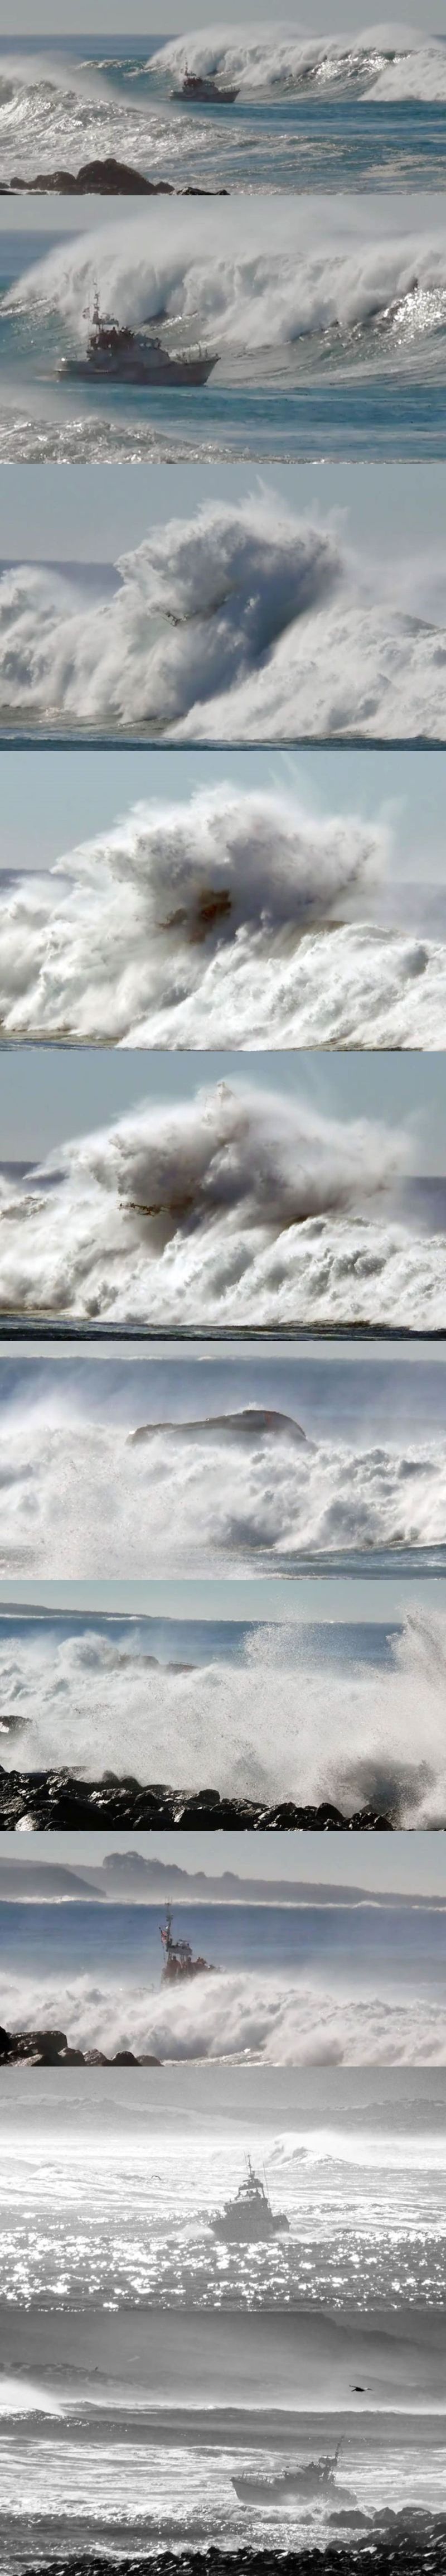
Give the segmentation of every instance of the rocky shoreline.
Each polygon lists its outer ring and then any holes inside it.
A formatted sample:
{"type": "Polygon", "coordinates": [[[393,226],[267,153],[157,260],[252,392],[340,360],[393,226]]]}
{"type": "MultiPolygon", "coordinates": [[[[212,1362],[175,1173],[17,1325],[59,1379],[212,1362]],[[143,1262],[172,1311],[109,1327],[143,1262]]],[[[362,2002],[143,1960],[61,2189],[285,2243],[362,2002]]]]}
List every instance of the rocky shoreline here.
{"type": "Polygon", "coordinates": [[[10,2032],[0,2025],[0,2067],[22,2063],[51,2067],[67,2065],[73,2066],[118,2066],[129,2065],[158,2067],[163,2062],[153,2055],[137,2057],[129,2050],[123,2050],[110,2057],[97,2049],[83,2051],[69,2046],[66,2033],[55,2028],[21,2032],[10,2032]]]}
{"type": "Polygon", "coordinates": [[[0,1767],[0,1832],[28,1825],[30,1830],[73,1829],[84,1830],[92,1826],[144,1828],[168,1827],[225,1830],[232,1827],[241,1830],[393,1831],[398,1820],[364,1807],[348,1817],[327,1800],[312,1808],[285,1799],[272,1805],[243,1798],[221,1796],[213,1787],[191,1793],[160,1783],[142,1785],[131,1774],[122,1778],[108,1772],[98,1781],[82,1781],[72,1775],[68,1769],[23,1772],[0,1767]]]}
{"type": "Polygon", "coordinates": [[[8,184],[0,183],[0,194],[47,193],[74,196],[86,196],[94,194],[140,196],[226,196],[229,192],[224,188],[213,190],[190,185],[177,190],[171,182],[161,180],[152,181],[130,166],[111,155],[82,165],[76,174],[62,167],[30,179],[15,173],[8,184]]]}
{"type": "Polygon", "coordinates": [[[213,2546],[199,2551],[189,2546],[179,2552],[148,2549],[108,2559],[105,2550],[67,2550],[53,2559],[35,2557],[23,2571],[23,2576],[118,2576],[148,2576],[172,2576],[192,2576],[228,2576],[228,2567],[232,2576],[275,2576],[283,2558],[286,2563],[286,2576],[315,2576],[322,2570],[324,2576],[363,2576],[371,2567],[375,2576],[443,2576],[446,2564],[446,2515],[421,2512],[396,2512],[389,2508],[377,2518],[364,2519],[364,2532],[357,2537],[328,2538],[326,2547],[305,2544],[301,2551],[285,2548],[223,2550],[213,2546]]]}

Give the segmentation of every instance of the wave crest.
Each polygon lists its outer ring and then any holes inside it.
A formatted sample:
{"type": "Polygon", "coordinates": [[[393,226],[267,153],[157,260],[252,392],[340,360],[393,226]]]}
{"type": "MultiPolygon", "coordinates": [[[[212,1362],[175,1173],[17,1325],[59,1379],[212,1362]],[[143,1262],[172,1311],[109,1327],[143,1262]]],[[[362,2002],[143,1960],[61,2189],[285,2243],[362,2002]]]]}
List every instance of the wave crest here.
{"type": "Polygon", "coordinates": [[[443,100],[446,96],[446,69],[445,48],[433,38],[403,27],[379,26],[350,37],[295,34],[293,28],[279,25],[274,34],[259,28],[241,28],[236,37],[233,28],[202,29],[171,39],[147,65],[147,70],[168,71],[181,82],[186,70],[237,85],[242,95],[331,94],[341,91],[354,91],[361,98],[443,100]]]}
{"type": "Polygon", "coordinates": [[[56,1975],[14,1977],[4,1966],[2,1980],[3,2013],[7,2028],[66,2028],[70,2046],[99,2047],[110,2053],[127,2046],[137,2053],[152,2053],[167,2062],[199,2060],[264,2063],[272,2066],[363,2065],[446,2065],[446,2044],[443,2003],[415,1990],[405,1997],[358,1993],[341,1998],[325,1987],[255,1972],[223,1973],[218,1976],[218,2012],[213,1978],[197,1978],[179,1994],[148,1994],[137,1986],[101,1982],[70,1972],[69,1985],[56,1975]]]}
{"type": "Polygon", "coordinates": [[[0,1197],[0,1304],[3,1310],[159,1324],[279,1321],[346,1320],[407,1319],[421,1330],[427,1317],[443,1318],[443,1243],[412,1239],[404,1224],[392,1219],[390,1189],[408,1167],[409,1145],[402,1133],[363,1119],[340,1122],[321,1115],[307,1103],[242,1082],[237,1088],[224,1080],[183,1104],[145,1106],[95,1134],[85,1134],[60,1150],[17,1191],[4,1179],[0,1197]],[[56,1165],[63,1178],[49,1196],[44,1183],[56,1165]],[[367,1203],[382,1199],[385,1211],[367,1213],[367,1203]]]}
{"type": "MultiPolygon", "coordinates": [[[[217,1422],[192,1440],[158,1423],[145,1440],[108,1421],[106,1405],[93,1423],[82,1410],[82,1386],[72,1400],[54,1387],[48,1393],[36,1376],[33,1402],[11,1404],[0,1437],[0,1569],[3,1575],[39,1574],[48,1578],[172,1575],[292,1571],[303,1557],[352,1551],[398,1551],[444,1548],[446,1523],[446,1444],[441,1434],[384,1443],[366,1434],[358,1445],[327,1436],[316,1445],[272,1432],[224,1439],[217,1422]]],[[[142,1434],[141,1411],[134,1427],[142,1434]]]]}
{"type": "MultiPolygon", "coordinates": [[[[284,976],[298,972],[302,938],[313,927],[359,910],[384,869],[389,837],[384,826],[346,815],[321,819],[280,794],[238,790],[223,782],[213,790],[198,790],[188,804],[137,806],[114,829],[61,859],[48,878],[24,877],[0,896],[0,1017],[4,1035],[64,1033],[127,1044],[200,1044],[200,1033],[220,1011],[222,1028],[233,1025],[234,1035],[221,1042],[241,1044],[239,1016],[242,980],[258,982],[258,1004],[270,973],[282,992],[284,976]],[[146,1013],[149,1025],[143,1041],[140,1024],[146,1013]]],[[[263,1006],[266,1023],[274,998],[265,991],[263,1006]]]]}
{"type": "Polygon", "coordinates": [[[116,1639],[100,1632],[62,1636],[50,1626],[36,1635],[24,1622],[19,1632],[0,1635],[0,1689],[2,1704],[15,1719],[14,1729],[0,1738],[2,1766],[27,1772],[66,1765],[79,1777],[95,1780],[111,1768],[121,1778],[124,1706],[126,1769],[144,1784],[165,1778],[176,1790],[200,1791],[208,1778],[221,1795],[257,1797],[271,1803],[282,1797],[313,1806],[329,1796],[347,1817],[366,1803],[404,1828],[434,1829],[446,1822],[446,1753],[444,1735],[444,1702],[446,1678],[446,1619],[443,1613],[415,1607],[406,1612],[401,1632],[392,1641],[391,1668],[365,1669],[354,1661],[354,1631],[351,1660],[340,1676],[322,1645],[320,1662],[303,1630],[290,1639],[286,1625],[260,1624],[245,1640],[243,1663],[216,1661],[186,1668],[179,1670],[151,1661],[142,1627],[116,1639]],[[423,1745],[420,1759],[419,1717],[421,1697],[423,1708],[423,1745]],[[274,1721],[280,1703],[280,1731],[274,1721]]]}
{"type": "Polygon", "coordinates": [[[163,314],[197,340],[205,336],[217,351],[259,352],[290,347],[300,340],[333,333],[356,340],[373,328],[391,345],[393,334],[399,354],[405,332],[413,341],[442,327],[446,317],[446,243],[420,231],[388,241],[336,247],[332,239],[308,252],[298,240],[295,249],[262,248],[263,218],[258,221],[258,237],[241,257],[234,238],[233,210],[229,205],[222,220],[207,219],[206,253],[196,249],[197,223],[184,217],[161,227],[152,214],[148,244],[147,222],[136,216],[123,227],[94,231],[76,242],[60,244],[14,283],[3,301],[3,311],[57,311],[85,343],[89,326],[85,314],[98,280],[101,303],[123,323],[138,326],[163,314]]]}

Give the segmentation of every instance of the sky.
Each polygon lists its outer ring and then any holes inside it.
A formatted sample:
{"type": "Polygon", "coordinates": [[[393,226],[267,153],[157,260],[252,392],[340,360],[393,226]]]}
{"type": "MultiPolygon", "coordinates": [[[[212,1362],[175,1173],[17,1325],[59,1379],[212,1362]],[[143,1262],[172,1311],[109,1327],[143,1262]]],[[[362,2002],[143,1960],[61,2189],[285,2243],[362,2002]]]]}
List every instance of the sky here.
{"type": "Polygon", "coordinates": [[[393,610],[392,565],[398,563],[399,605],[407,594],[407,606],[446,622],[446,540],[444,536],[444,465],[431,461],[399,463],[397,472],[384,465],[318,464],[274,468],[261,477],[254,466],[205,466],[202,462],[140,465],[103,465],[53,467],[4,465],[0,485],[0,560],[116,563],[120,555],[142,543],[152,524],[164,525],[175,517],[191,517],[204,501],[240,502],[261,491],[299,514],[332,515],[342,543],[359,549],[393,610]]]}
{"type": "MultiPolygon", "coordinates": [[[[68,1140],[115,1120],[143,1104],[161,1108],[193,1099],[200,1091],[211,1092],[222,1079],[238,1089],[252,1086],[328,1117],[342,1121],[366,1118],[404,1131],[410,1145],[409,1168],[419,1173],[446,1173],[446,1055],[421,1055],[411,1052],[342,1054],[308,1051],[279,1053],[247,1056],[227,1052],[191,1054],[94,1048],[59,1048],[56,1083],[54,1050],[48,1046],[15,1048],[13,1082],[10,1053],[0,1051],[0,1127],[2,1160],[41,1160],[68,1140]]],[[[403,1147],[399,1163],[405,1170],[403,1147]]]]}
{"type": "MultiPolygon", "coordinates": [[[[239,36],[242,26],[270,27],[274,24],[293,27],[294,32],[328,33],[391,23],[417,30],[422,22],[421,0],[405,0],[401,19],[390,10],[381,17],[379,5],[374,13],[354,0],[339,0],[339,8],[334,7],[334,0],[318,0],[314,12],[293,12],[275,22],[271,8],[268,14],[259,9],[258,0],[243,0],[243,10],[239,16],[222,8],[221,0],[168,0],[167,21],[163,26],[161,5],[147,6],[147,0],[130,0],[131,34],[149,37],[157,33],[160,42],[171,34],[203,27],[233,27],[239,36]]],[[[118,32],[127,48],[132,40],[125,25],[122,0],[14,0],[2,0],[0,12],[0,35],[29,33],[37,43],[39,34],[55,34],[64,39],[76,31],[82,31],[91,38],[118,32]]],[[[446,32],[444,0],[428,0],[425,30],[446,32]]]]}
{"type": "Polygon", "coordinates": [[[388,1626],[403,1620],[407,1611],[433,1608],[446,1618],[446,1581],[443,1577],[411,1580],[331,1576],[317,1576],[284,1583],[265,1577],[248,1580],[242,1578],[141,1581],[54,1581],[50,1583],[0,1580],[0,1621],[10,1611],[102,1615],[201,1620],[212,1622],[237,1621],[300,1623],[374,1622],[388,1626]]]}
{"type": "Polygon", "coordinates": [[[130,1838],[128,1829],[123,1833],[34,1833],[19,1845],[17,1834],[4,1833],[1,1837],[0,1864],[0,1899],[2,1860],[13,1860],[15,1865],[66,1862],[81,1870],[84,1865],[99,1866],[112,1851],[128,1852],[130,1847],[148,1859],[214,1876],[228,1870],[241,1877],[297,1883],[301,1879],[336,1885],[355,1885],[384,1896],[388,1893],[439,1895],[446,1900],[446,1849],[444,1836],[420,1832],[387,1834],[339,1833],[335,1835],[313,1832],[286,1834],[238,1832],[186,1832],[138,1833],[130,1838]]]}
{"type": "Polygon", "coordinates": [[[392,875],[416,877],[422,868],[424,882],[445,880],[446,753],[442,751],[305,750],[297,755],[283,751],[143,750],[42,750],[3,752],[0,828],[0,869],[48,866],[84,840],[112,827],[136,802],[186,801],[199,789],[212,789],[226,779],[244,791],[278,792],[295,798],[322,814],[342,811],[390,821],[393,841],[392,875]]]}

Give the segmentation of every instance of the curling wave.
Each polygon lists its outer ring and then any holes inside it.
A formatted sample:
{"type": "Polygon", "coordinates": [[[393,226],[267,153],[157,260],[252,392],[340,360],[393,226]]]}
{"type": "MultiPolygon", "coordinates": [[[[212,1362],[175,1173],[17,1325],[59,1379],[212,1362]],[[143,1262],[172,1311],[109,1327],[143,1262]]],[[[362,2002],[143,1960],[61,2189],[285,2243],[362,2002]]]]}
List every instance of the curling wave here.
{"type": "Polygon", "coordinates": [[[99,281],[100,301],[122,323],[137,326],[162,316],[196,339],[205,336],[219,353],[238,352],[253,357],[267,351],[291,349],[301,342],[341,342],[343,351],[372,358],[383,350],[399,364],[406,346],[412,357],[416,342],[444,328],[446,317],[446,240],[419,231],[384,241],[356,240],[351,247],[331,235],[308,251],[298,231],[295,248],[290,243],[289,217],[279,248],[271,241],[261,208],[242,257],[237,242],[237,219],[230,205],[218,218],[208,214],[204,252],[195,219],[187,213],[164,225],[151,214],[150,233],[142,216],[59,245],[17,279],[3,299],[2,311],[36,315],[57,312],[85,343],[87,335],[86,307],[99,281]]]}
{"type": "Polygon", "coordinates": [[[264,28],[241,28],[236,36],[233,27],[197,30],[169,41],[150,62],[146,69],[170,72],[181,83],[186,71],[237,85],[242,95],[346,93],[373,99],[443,101],[446,96],[446,51],[440,41],[408,28],[382,25],[356,33],[352,38],[296,34],[291,26],[280,26],[266,33],[264,28]]]}

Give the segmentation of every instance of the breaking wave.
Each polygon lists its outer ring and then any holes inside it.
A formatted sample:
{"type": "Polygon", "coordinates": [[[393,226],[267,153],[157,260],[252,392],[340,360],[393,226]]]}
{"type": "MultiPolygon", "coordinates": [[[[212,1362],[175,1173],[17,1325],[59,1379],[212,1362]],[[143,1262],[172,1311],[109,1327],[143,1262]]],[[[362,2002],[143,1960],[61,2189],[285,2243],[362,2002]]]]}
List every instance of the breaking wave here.
{"type": "Polygon", "coordinates": [[[415,343],[444,326],[446,319],[446,242],[417,231],[413,237],[347,243],[336,240],[336,220],[324,243],[308,252],[298,234],[293,248],[288,217],[279,246],[277,220],[272,239],[261,205],[241,257],[234,209],[229,205],[217,215],[207,213],[205,250],[201,250],[200,227],[190,212],[167,222],[152,212],[148,234],[147,215],[58,245],[15,282],[3,300],[3,312],[58,313],[85,344],[88,331],[86,308],[98,281],[101,303],[123,323],[137,326],[162,316],[196,340],[205,337],[219,354],[233,351],[260,357],[265,350],[281,352],[301,341],[340,342],[344,353],[392,356],[400,366],[406,348],[412,361],[415,343]]]}
{"type": "Polygon", "coordinates": [[[441,945],[377,932],[369,925],[391,843],[388,828],[351,813],[320,818],[290,795],[239,790],[223,781],[213,790],[199,789],[188,802],[137,805],[110,830],[63,857],[46,878],[28,874],[0,893],[0,1023],[5,1037],[60,1036],[138,1047],[276,1046],[327,1042],[331,1023],[353,1045],[359,1023],[368,1044],[378,1024],[381,1044],[402,1043],[395,1030],[407,1014],[408,1041],[420,1045],[420,1013],[440,1044],[446,962],[441,945]]]}
{"type": "Polygon", "coordinates": [[[222,1080],[186,1102],[137,1108],[106,1129],[76,1138],[17,1188],[5,1177],[0,1186],[0,1307],[4,1311],[179,1327],[227,1323],[398,1321],[419,1329],[444,1326],[444,1241],[415,1233],[392,1210],[392,1188],[403,1176],[409,1161],[408,1139],[395,1129],[365,1120],[329,1120],[308,1104],[243,1083],[237,1088],[222,1080]],[[49,1193],[44,1184],[56,1169],[61,1178],[49,1193]]]}
{"type": "Polygon", "coordinates": [[[357,1993],[344,1999],[318,1985],[257,1973],[218,1974],[218,2009],[213,1977],[196,1978],[179,1993],[148,1993],[147,1987],[111,1984],[70,1973],[68,1985],[56,1976],[13,1978],[4,1967],[2,1977],[2,2015],[7,2029],[57,2028],[66,2030],[69,2045],[112,2052],[128,2047],[136,2054],[153,2054],[165,2061],[224,2060],[288,2066],[347,2065],[446,2065],[444,2003],[416,1993],[402,1999],[357,1993]]]}
{"type": "Polygon", "coordinates": [[[91,1781],[111,1769],[121,1778],[125,1711],[125,1769],[146,1785],[164,1779],[178,1789],[200,1792],[208,1781],[224,1795],[276,1800],[283,1797],[312,1806],[329,1797],[347,1817],[367,1803],[405,1827],[428,1829],[446,1824],[446,1755],[444,1721],[446,1677],[446,1617],[434,1610],[414,1607],[406,1613],[401,1631],[392,1641],[392,1669],[367,1671],[353,1660],[340,1677],[323,1658],[319,1668],[304,1635],[293,1631],[291,1668],[288,1629],[262,1624],[247,1638],[243,1666],[219,1662],[187,1667],[179,1670],[152,1661],[141,1629],[116,1639],[99,1631],[60,1637],[56,1630],[3,1633],[0,1642],[0,1757],[3,1768],[28,1771],[65,1767],[91,1781]],[[10,1735],[2,1732],[1,1707],[15,1720],[10,1735]],[[420,1702],[423,1709],[422,1745],[420,1749],[420,1702]]]}
{"type": "Polygon", "coordinates": [[[197,31],[173,38],[146,67],[170,72],[181,81],[187,71],[217,78],[220,82],[237,83],[242,96],[267,93],[322,94],[350,93],[379,100],[413,99],[439,101],[446,99],[446,50],[439,40],[400,26],[376,26],[348,38],[296,34],[291,26],[279,26],[274,32],[260,28],[242,28],[235,37],[233,27],[197,31]]]}
{"type": "Polygon", "coordinates": [[[144,1419],[135,1420],[136,1437],[108,1419],[105,1398],[102,1416],[94,1422],[83,1416],[81,1392],[74,1401],[41,1388],[37,1378],[34,1399],[8,1405],[0,1439],[0,1570],[3,1575],[37,1574],[49,1578],[221,1574],[292,1571],[302,1557],[362,1550],[368,1552],[434,1549],[446,1541],[446,1442],[440,1435],[381,1443],[371,1435],[355,1448],[348,1440],[297,1441],[294,1423],[262,1430],[256,1419],[251,1436],[246,1415],[229,1440],[218,1420],[191,1435],[177,1425],[153,1424],[144,1437],[144,1419]]]}
{"type": "Polygon", "coordinates": [[[423,574],[414,562],[394,563],[378,601],[373,597],[371,565],[353,558],[329,525],[293,515],[279,500],[255,495],[238,503],[206,502],[191,517],[156,527],[137,549],[119,559],[117,590],[104,603],[70,588],[56,572],[22,564],[0,579],[0,702],[3,718],[131,731],[178,741],[275,742],[312,738],[443,741],[446,736],[446,629],[424,613],[423,574]]]}

